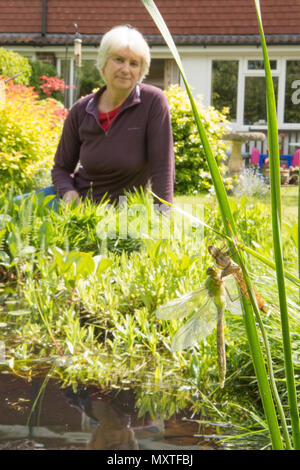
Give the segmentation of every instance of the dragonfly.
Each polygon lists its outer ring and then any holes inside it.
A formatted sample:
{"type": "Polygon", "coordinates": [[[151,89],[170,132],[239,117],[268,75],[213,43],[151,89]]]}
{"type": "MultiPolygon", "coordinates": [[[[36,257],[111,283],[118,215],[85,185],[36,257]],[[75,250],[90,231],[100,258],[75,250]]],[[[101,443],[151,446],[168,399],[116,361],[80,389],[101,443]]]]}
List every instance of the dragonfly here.
{"type": "Polygon", "coordinates": [[[235,304],[234,303],[225,285],[224,279],[222,277],[222,272],[214,267],[209,267],[206,272],[207,277],[203,288],[182,296],[159,307],[156,312],[156,317],[163,320],[184,318],[192,314],[191,318],[189,318],[175,335],[172,341],[171,348],[173,352],[183,350],[196,344],[207,337],[213,330],[216,326],[217,334],[217,342],[219,381],[220,388],[224,388],[226,373],[226,360],[225,347],[224,324],[225,324],[224,315],[225,308],[229,308],[233,313],[237,313],[235,309],[231,309],[231,304],[235,304]]]}
{"type": "MultiPolygon", "coordinates": [[[[234,262],[228,254],[229,250],[222,251],[222,249],[217,248],[212,245],[208,246],[208,251],[213,258],[214,258],[216,267],[221,270],[221,278],[224,278],[228,276],[232,275],[236,281],[243,295],[247,297],[250,301],[246,284],[244,278],[242,270],[240,266],[234,262]]],[[[253,290],[256,298],[258,307],[262,312],[267,313],[267,311],[263,300],[258,292],[253,285],[253,290]]]]}

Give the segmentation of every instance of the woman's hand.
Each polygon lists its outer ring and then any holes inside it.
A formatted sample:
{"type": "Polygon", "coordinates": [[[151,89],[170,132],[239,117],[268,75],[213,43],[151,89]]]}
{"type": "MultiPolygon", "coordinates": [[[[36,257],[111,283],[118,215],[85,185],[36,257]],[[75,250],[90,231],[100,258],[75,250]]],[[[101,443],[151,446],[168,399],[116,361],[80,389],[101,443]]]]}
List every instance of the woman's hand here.
{"type": "Polygon", "coordinates": [[[78,206],[80,202],[80,197],[77,191],[73,190],[69,190],[71,191],[67,191],[63,196],[63,201],[67,203],[72,203],[75,201],[78,206]]]}

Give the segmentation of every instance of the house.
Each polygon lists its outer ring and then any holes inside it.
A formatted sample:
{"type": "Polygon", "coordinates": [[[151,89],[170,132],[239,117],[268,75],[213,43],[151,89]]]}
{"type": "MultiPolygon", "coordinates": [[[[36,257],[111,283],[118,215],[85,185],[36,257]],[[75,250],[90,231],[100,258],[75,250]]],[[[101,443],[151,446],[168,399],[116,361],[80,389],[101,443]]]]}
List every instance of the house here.
{"type": "MultiPolygon", "coordinates": [[[[205,105],[214,105],[219,109],[228,106],[233,130],[266,130],[265,90],[262,57],[254,0],[155,0],[157,5],[168,26],[180,53],[186,74],[195,95],[201,94],[205,105]]],[[[113,26],[120,24],[130,24],[138,28],[145,36],[151,48],[152,64],[147,81],[165,89],[172,83],[182,83],[177,67],[158,30],[140,0],[40,0],[0,0],[0,46],[12,49],[26,56],[51,62],[57,67],[58,73],[65,77],[70,84],[76,83],[77,69],[74,65],[73,50],[75,34],[79,33],[82,40],[82,65],[94,63],[101,36],[113,26]]],[[[300,0],[261,0],[262,17],[269,51],[277,103],[279,131],[285,134],[282,151],[290,154],[294,148],[290,144],[300,141],[300,0]]],[[[77,98],[76,91],[70,88],[69,105],[77,98]]],[[[261,149],[265,152],[267,143],[263,142],[261,149]]]]}

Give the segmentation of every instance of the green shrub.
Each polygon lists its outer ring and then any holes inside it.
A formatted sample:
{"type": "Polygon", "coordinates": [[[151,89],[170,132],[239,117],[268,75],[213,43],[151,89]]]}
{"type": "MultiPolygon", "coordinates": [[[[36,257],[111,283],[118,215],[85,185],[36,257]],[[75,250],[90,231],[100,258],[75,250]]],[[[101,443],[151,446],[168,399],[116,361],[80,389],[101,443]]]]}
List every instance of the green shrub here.
{"type": "Polygon", "coordinates": [[[28,85],[31,73],[31,68],[29,64],[29,60],[21,55],[10,50],[7,50],[1,47],[0,48],[0,76],[5,77],[10,77],[20,72],[22,73],[14,79],[14,83],[28,85]]]}
{"type": "Polygon", "coordinates": [[[90,60],[85,60],[82,62],[82,66],[80,70],[80,76],[79,91],[78,96],[80,97],[85,96],[93,92],[93,89],[104,86],[104,82],[100,75],[100,74],[94,63],[94,61],[90,60]]]}
{"type": "MultiPolygon", "coordinates": [[[[203,147],[201,143],[194,119],[189,100],[185,91],[177,85],[172,85],[169,90],[165,92],[169,103],[171,114],[174,141],[174,145],[176,168],[176,173],[175,194],[195,194],[203,190],[207,191],[212,185],[212,181],[205,155],[203,147]]],[[[223,162],[228,159],[226,152],[228,148],[228,144],[221,140],[221,136],[226,132],[227,121],[226,116],[212,107],[204,108],[202,104],[198,100],[197,105],[205,127],[210,144],[213,150],[222,175],[225,176],[227,169],[223,162]]],[[[229,188],[232,180],[228,178],[225,182],[229,188]]]]}

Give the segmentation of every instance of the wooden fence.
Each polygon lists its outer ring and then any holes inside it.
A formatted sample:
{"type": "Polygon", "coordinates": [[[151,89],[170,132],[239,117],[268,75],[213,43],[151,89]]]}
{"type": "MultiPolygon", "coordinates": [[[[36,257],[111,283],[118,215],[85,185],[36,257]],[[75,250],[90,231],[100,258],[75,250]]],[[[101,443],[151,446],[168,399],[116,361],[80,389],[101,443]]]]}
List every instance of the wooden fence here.
{"type": "MultiPolygon", "coordinates": [[[[300,127],[299,130],[278,130],[278,134],[285,134],[280,140],[280,150],[282,154],[286,155],[290,154],[293,155],[297,148],[300,148],[300,127]],[[299,143],[299,146],[289,145],[294,143],[299,143]]],[[[242,154],[245,155],[247,154],[250,156],[253,148],[254,147],[258,148],[259,152],[265,154],[267,153],[268,142],[267,135],[267,130],[263,131],[259,130],[261,132],[265,133],[266,137],[265,141],[261,142],[257,142],[253,141],[245,143],[242,148],[242,154]]],[[[253,132],[258,130],[259,129],[253,129],[253,132]]]]}

